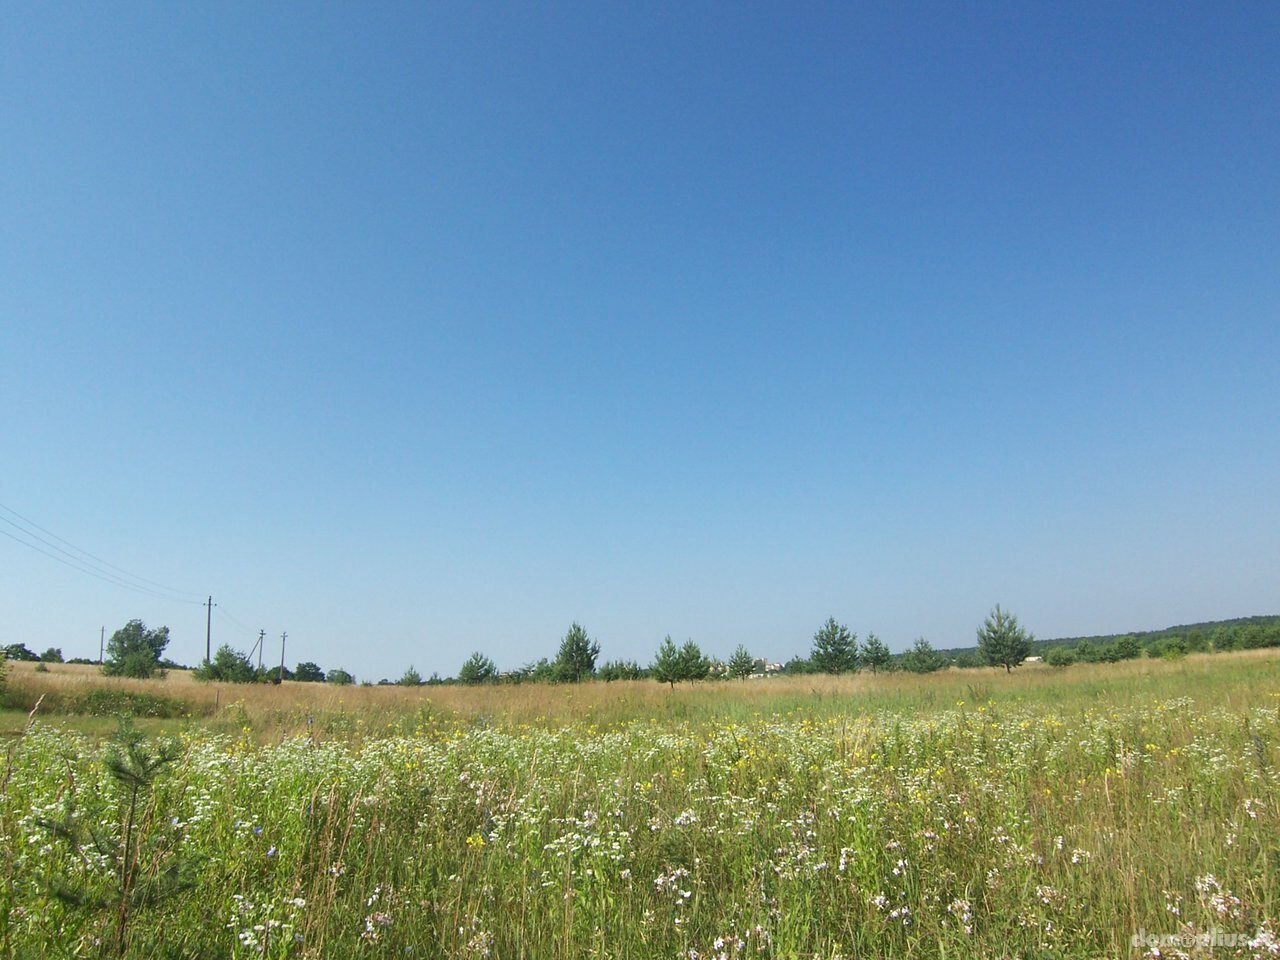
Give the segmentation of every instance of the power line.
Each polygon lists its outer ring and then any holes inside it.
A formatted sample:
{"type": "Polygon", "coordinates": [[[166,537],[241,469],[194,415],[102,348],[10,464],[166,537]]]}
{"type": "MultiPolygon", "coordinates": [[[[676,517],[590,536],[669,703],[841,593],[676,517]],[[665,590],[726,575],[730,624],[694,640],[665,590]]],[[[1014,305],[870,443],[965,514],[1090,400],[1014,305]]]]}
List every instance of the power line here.
{"type": "Polygon", "coordinates": [[[80,572],[87,574],[105,582],[170,602],[198,605],[200,601],[182,599],[166,595],[150,589],[133,584],[49,552],[4,530],[0,530],[0,534],[41,554],[80,572]]]}
{"type": "MultiPolygon", "coordinates": [[[[24,536],[36,540],[60,554],[76,569],[94,574],[111,582],[157,596],[162,593],[176,595],[171,598],[179,602],[196,603],[191,593],[173,588],[131,572],[91,553],[50,531],[4,504],[0,504],[0,509],[10,514],[28,526],[69,547],[74,553],[69,551],[6,517],[0,517],[1,521],[16,529],[24,536]]],[[[10,535],[11,538],[47,556],[51,555],[26,541],[10,535]]]]}
{"type": "Polygon", "coordinates": [[[224,619],[233,626],[245,632],[250,634],[254,633],[254,629],[248,626],[229,613],[222,604],[218,604],[215,611],[220,618],[224,619]]]}

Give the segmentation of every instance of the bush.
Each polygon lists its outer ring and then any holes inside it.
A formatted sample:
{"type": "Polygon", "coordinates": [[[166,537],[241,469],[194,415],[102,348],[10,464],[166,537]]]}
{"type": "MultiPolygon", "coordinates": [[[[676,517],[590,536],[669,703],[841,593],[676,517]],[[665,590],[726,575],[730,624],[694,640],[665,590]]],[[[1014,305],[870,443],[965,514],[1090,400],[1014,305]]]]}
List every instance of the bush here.
{"type": "Polygon", "coordinates": [[[169,642],[169,630],[167,626],[148,631],[143,621],[134,619],[112,635],[106,646],[106,660],[102,668],[105,675],[138,678],[164,677],[165,673],[160,661],[162,655],[169,642]]]}
{"type": "Polygon", "coordinates": [[[1188,652],[1188,645],[1182,636],[1171,636],[1153,645],[1149,651],[1150,655],[1166,660],[1176,660],[1184,658],[1188,652]]]}
{"type": "Polygon", "coordinates": [[[635,660],[620,660],[618,661],[608,661],[601,666],[598,672],[598,676],[607,682],[615,680],[632,680],[641,679],[646,673],[635,660]]]}
{"type": "Polygon", "coordinates": [[[98,716],[124,716],[158,718],[182,718],[207,711],[183,700],[152,694],[100,688],[77,694],[57,689],[42,691],[27,687],[15,687],[7,702],[8,707],[29,712],[42,695],[41,713],[98,716]]]}
{"type": "Polygon", "coordinates": [[[1078,643],[1074,649],[1074,653],[1077,661],[1083,663],[1091,663],[1100,661],[1100,648],[1093,641],[1087,640],[1083,640],[1078,643]]]}
{"type": "Polygon", "coordinates": [[[921,637],[916,639],[911,649],[903,653],[900,659],[902,668],[912,673],[932,673],[944,668],[950,664],[945,656],[933,648],[925,638],[921,637]]]}
{"type": "Polygon", "coordinates": [[[1112,643],[1118,660],[1136,659],[1143,656],[1143,647],[1136,637],[1129,635],[1117,639],[1112,643]]]}
{"type": "Polygon", "coordinates": [[[97,716],[125,715],[139,717],[173,718],[187,716],[192,711],[189,703],[160,695],[103,689],[96,689],[72,701],[69,705],[74,708],[73,712],[84,713],[97,716]]]}
{"type": "Polygon", "coordinates": [[[321,683],[325,682],[326,676],[322,668],[313,662],[300,662],[294,672],[294,678],[300,682],[317,682],[321,683]]]}
{"type": "Polygon", "coordinates": [[[1076,655],[1074,651],[1065,647],[1053,647],[1044,655],[1044,661],[1048,666],[1060,668],[1072,665],[1076,662],[1076,655]]]}
{"type": "Polygon", "coordinates": [[[212,681],[235,683],[249,683],[257,680],[257,674],[246,655],[225,644],[217,650],[212,661],[207,661],[199,665],[192,673],[194,679],[207,682],[212,681]]]}

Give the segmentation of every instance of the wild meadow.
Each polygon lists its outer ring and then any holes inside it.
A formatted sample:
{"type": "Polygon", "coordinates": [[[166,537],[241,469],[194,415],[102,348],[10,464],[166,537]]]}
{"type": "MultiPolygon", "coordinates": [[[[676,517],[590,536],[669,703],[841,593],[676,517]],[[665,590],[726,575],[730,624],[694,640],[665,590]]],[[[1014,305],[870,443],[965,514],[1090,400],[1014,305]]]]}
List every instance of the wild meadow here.
{"type": "Polygon", "coordinates": [[[1280,955],[1280,673],[1276,650],[1167,661],[908,676],[807,677],[666,688],[653,682],[426,690],[200,687],[175,676],[146,685],[63,672],[9,674],[8,747],[0,777],[0,955],[11,957],[684,958],[1264,957],[1280,955]],[[151,697],[183,708],[126,724],[45,710],[84,704],[91,688],[151,697]]]}

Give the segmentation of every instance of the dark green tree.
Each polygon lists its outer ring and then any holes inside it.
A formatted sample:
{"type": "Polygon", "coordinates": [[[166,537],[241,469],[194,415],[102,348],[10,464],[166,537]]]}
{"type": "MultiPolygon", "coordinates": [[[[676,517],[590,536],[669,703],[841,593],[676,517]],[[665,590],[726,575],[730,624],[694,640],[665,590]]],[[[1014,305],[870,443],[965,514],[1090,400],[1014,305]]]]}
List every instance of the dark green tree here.
{"type": "Polygon", "coordinates": [[[997,605],[977,632],[978,652],[989,666],[1004,666],[1009,673],[1013,667],[1021,665],[1031,653],[1033,639],[1032,635],[1019,626],[1016,615],[1004,611],[997,605]]]}
{"type": "Polygon", "coordinates": [[[423,679],[420,674],[411,664],[396,682],[397,685],[409,687],[414,687],[423,685],[423,679]]]}
{"type": "Polygon", "coordinates": [[[661,644],[650,669],[650,675],[659,682],[667,682],[673,689],[676,683],[686,679],[682,671],[682,662],[680,652],[668,634],[661,644]]]}
{"type": "Polygon", "coordinates": [[[1044,656],[1044,662],[1051,667],[1060,668],[1072,665],[1076,662],[1076,656],[1073,650],[1069,648],[1061,646],[1056,646],[1049,649],[1044,656]]]}
{"type": "Polygon", "coordinates": [[[3,652],[7,659],[14,661],[33,662],[41,659],[34,652],[29,649],[22,643],[16,643],[5,646],[3,652]]]}
{"type": "Polygon", "coordinates": [[[193,678],[202,681],[212,681],[230,683],[248,683],[258,680],[257,673],[246,655],[224,643],[215,653],[212,661],[203,662],[192,671],[193,678]]]}
{"type": "Polygon", "coordinates": [[[344,669],[336,668],[328,671],[323,682],[333,685],[342,686],[354,684],[355,680],[353,675],[344,669]]]}
{"type": "Polygon", "coordinates": [[[948,661],[942,654],[935,650],[925,638],[921,637],[916,639],[911,649],[902,654],[901,661],[903,669],[915,673],[930,673],[942,669],[948,665],[948,661]]]}
{"type": "Polygon", "coordinates": [[[183,854],[182,832],[161,814],[152,797],[155,785],[182,756],[181,745],[173,739],[150,744],[124,719],[110,745],[103,762],[107,772],[115,782],[114,809],[99,809],[91,816],[82,816],[76,807],[74,793],[68,793],[61,818],[37,818],[36,823],[69,848],[68,862],[84,862],[91,851],[100,868],[47,875],[46,886],[60,902],[95,913],[110,924],[110,938],[101,944],[101,955],[123,957],[129,952],[133,918],[142,910],[155,907],[195,887],[197,863],[183,854]]]}
{"type": "Polygon", "coordinates": [[[601,665],[596,675],[608,682],[616,680],[635,680],[644,677],[644,671],[635,660],[622,660],[618,661],[609,661],[601,665]]]}
{"type": "Polygon", "coordinates": [[[794,656],[787,661],[783,666],[782,673],[788,676],[794,676],[809,675],[818,672],[810,659],[798,656],[794,656]]]}
{"type": "Polygon", "coordinates": [[[459,671],[458,679],[461,683],[469,685],[476,685],[495,681],[498,676],[498,670],[493,660],[478,651],[472,654],[463,664],[459,671]]]}
{"type": "Polygon", "coordinates": [[[598,644],[592,641],[582,626],[574,622],[562,640],[554,665],[555,677],[562,682],[579,682],[592,676],[594,672],[595,663],[600,651],[598,644]]]}
{"type": "Polygon", "coordinates": [[[295,679],[301,682],[313,682],[324,683],[326,678],[325,673],[317,664],[312,662],[302,662],[297,665],[294,674],[295,679]]]}
{"type": "Polygon", "coordinates": [[[51,647],[40,655],[40,660],[47,663],[63,663],[64,660],[61,648],[51,647]]]}
{"type": "Polygon", "coordinates": [[[856,671],[858,665],[857,652],[857,636],[832,616],[814,635],[810,659],[816,671],[835,675],[856,671]]]}
{"type": "Polygon", "coordinates": [[[860,656],[862,664],[870,668],[874,675],[880,670],[888,668],[892,660],[892,656],[886,644],[872,632],[867,635],[861,647],[860,656]]]}
{"type": "Polygon", "coordinates": [[[1073,651],[1078,662],[1083,663],[1090,663],[1097,662],[1101,659],[1100,646],[1094,642],[1086,639],[1078,642],[1073,651]]]}
{"type": "Polygon", "coordinates": [[[552,682],[555,678],[555,666],[546,656],[525,665],[521,670],[527,680],[533,682],[552,682]]]}
{"type": "Polygon", "coordinates": [[[697,644],[690,639],[680,648],[679,655],[682,678],[692,681],[706,679],[711,671],[711,662],[702,652],[697,644]]]}
{"type": "Polygon", "coordinates": [[[106,659],[101,670],[107,675],[140,678],[163,677],[165,672],[161,667],[161,657],[169,642],[169,628],[165,626],[149,631],[141,620],[134,619],[113,634],[106,645],[106,659]]]}
{"type": "Polygon", "coordinates": [[[756,666],[756,660],[743,645],[739,644],[728,661],[728,673],[730,677],[744,679],[754,673],[756,666]]]}
{"type": "Polygon", "coordinates": [[[1125,635],[1114,640],[1113,645],[1120,660],[1142,658],[1144,650],[1141,643],[1134,635],[1125,635]]]}

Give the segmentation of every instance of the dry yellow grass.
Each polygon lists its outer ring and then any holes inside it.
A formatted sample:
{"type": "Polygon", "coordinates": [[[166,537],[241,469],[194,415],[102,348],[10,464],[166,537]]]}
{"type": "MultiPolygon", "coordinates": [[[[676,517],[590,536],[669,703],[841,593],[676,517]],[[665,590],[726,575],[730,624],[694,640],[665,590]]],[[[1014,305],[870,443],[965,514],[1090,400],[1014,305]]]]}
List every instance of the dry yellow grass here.
{"type": "Polygon", "coordinates": [[[99,688],[165,697],[185,703],[193,718],[215,719],[233,714],[239,726],[249,725],[262,734],[296,729],[311,719],[345,714],[371,734],[426,714],[501,723],[561,724],[582,721],[604,725],[645,717],[690,721],[799,712],[822,715],[951,706],[959,702],[1073,701],[1118,703],[1156,696],[1194,696],[1200,703],[1230,705],[1234,699],[1276,689],[1280,648],[1237,653],[1193,656],[1174,662],[1146,659],[1110,664],[1080,664],[1062,670],[1031,663],[1009,674],[999,669],[952,669],[924,676],[903,673],[784,677],[678,685],[674,690],[651,680],[571,685],[529,684],[485,686],[344,686],[291,682],[280,685],[201,683],[185,671],[170,671],[165,679],[137,680],[104,677],[95,665],[51,664],[46,672],[36,672],[34,663],[9,663],[11,704],[20,707],[47,693],[50,702],[69,701],[99,688]]]}

